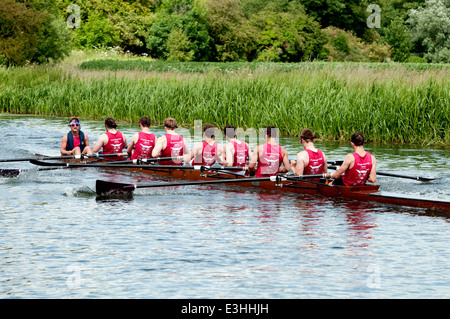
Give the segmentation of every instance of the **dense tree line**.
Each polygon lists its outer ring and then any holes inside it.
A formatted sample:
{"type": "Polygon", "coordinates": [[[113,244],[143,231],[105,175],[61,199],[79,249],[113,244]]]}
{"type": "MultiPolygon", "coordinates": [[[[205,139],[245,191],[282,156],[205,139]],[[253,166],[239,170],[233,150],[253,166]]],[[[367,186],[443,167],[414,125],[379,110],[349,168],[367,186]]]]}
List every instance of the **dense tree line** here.
{"type": "Polygon", "coordinates": [[[72,49],[117,48],[125,52],[149,56],[154,59],[180,61],[262,61],[295,62],[310,60],[347,61],[384,61],[388,59],[403,62],[450,62],[450,0],[376,0],[371,2],[363,0],[137,0],[1,0],[0,5],[0,64],[22,65],[28,63],[60,60],[69,54],[72,49]],[[380,10],[368,10],[370,3],[375,3],[380,10]],[[379,18],[379,25],[369,25],[370,20],[379,18]]]}

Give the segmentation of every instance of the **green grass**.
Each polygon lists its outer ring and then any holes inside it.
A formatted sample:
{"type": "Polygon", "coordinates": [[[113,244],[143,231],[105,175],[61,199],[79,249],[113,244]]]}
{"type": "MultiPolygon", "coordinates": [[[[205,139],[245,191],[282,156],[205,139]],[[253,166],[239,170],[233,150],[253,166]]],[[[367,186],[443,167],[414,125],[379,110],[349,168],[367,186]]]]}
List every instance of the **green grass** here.
{"type": "Polygon", "coordinates": [[[387,64],[336,63],[266,64],[234,63],[172,63],[120,60],[94,61],[81,63],[81,68],[62,66],[48,66],[0,69],[0,112],[23,114],[35,114],[85,118],[101,120],[111,116],[120,121],[137,122],[142,115],[148,116],[156,123],[161,123],[167,117],[174,117],[183,126],[191,127],[196,119],[223,127],[230,123],[245,129],[276,125],[285,136],[297,136],[303,128],[312,128],[323,140],[348,140],[351,133],[361,130],[370,141],[421,144],[450,144],[450,106],[449,65],[415,67],[404,64],[397,64],[391,67],[387,64]]]}

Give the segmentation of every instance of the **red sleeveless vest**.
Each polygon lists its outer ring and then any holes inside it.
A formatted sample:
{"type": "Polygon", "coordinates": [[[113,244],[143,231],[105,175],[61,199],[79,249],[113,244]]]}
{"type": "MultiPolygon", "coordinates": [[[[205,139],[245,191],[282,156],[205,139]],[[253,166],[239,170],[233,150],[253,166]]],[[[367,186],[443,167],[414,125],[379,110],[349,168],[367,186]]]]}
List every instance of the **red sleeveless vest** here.
{"type": "Polygon", "coordinates": [[[355,160],[354,166],[346,171],[342,178],[343,183],[347,186],[359,186],[365,184],[370,173],[372,168],[372,155],[368,152],[363,156],[361,156],[356,152],[352,154],[355,160]]]}
{"type": "MultiPolygon", "coordinates": [[[[105,132],[108,137],[108,142],[107,144],[103,146],[103,154],[108,154],[121,153],[123,149],[124,145],[124,141],[122,133],[118,131],[114,134],[110,132],[105,132]]],[[[121,157],[110,157],[107,159],[112,160],[120,160],[123,158],[121,157]]]]}
{"type": "Polygon", "coordinates": [[[272,145],[266,142],[263,146],[263,151],[258,160],[257,169],[255,175],[257,177],[267,177],[277,175],[280,166],[283,160],[281,150],[281,145],[272,145]]]}
{"type": "Polygon", "coordinates": [[[143,132],[139,132],[138,135],[138,140],[134,147],[134,150],[131,157],[131,160],[138,159],[142,159],[149,158],[151,157],[151,153],[155,145],[156,139],[154,134],[150,133],[143,132]]]}
{"type": "Polygon", "coordinates": [[[234,166],[241,167],[245,167],[246,161],[248,157],[248,147],[246,143],[242,141],[241,140],[241,144],[236,143],[238,142],[233,141],[232,143],[235,150],[234,154],[233,165],[234,166]]]}
{"type": "MultiPolygon", "coordinates": [[[[171,157],[182,156],[184,153],[185,144],[182,136],[177,134],[176,135],[170,134],[165,134],[165,135],[167,142],[167,146],[161,153],[160,157],[171,157]]],[[[168,161],[160,161],[159,164],[164,165],[180,165],[182,164],[182,160],[170,160],[168,161]]]]}

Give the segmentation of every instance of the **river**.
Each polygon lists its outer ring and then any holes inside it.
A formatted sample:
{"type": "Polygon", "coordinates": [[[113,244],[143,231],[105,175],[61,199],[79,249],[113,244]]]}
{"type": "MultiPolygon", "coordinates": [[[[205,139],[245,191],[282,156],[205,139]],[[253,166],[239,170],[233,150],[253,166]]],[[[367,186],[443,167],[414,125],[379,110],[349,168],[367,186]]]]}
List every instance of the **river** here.
{"type": "MultiPolygon", "coordinates": [[[[267,298],[271,299],[382,298],[450,298],[450,248],[447,244],[450,232],[449,217],[419,209],[265,192],[229,186],[193,186],[138,190],[132,198],[97,198],[94,187],[96,179],[149,183],[156,178],[129,172],[114,172],[97,168],[39,171],[27,162],[2,163],[1,168],[30,169],[15,178],[0,178],[0,298],[128,298],[170,299],[181,298],[267,298]]],[[[402,145],[369,145],[365,148],[377,157],[378,169],[407,175],[440,176],[438,180],[426,183],[391,177],[377,177],[382,190],[449,200],[449,148],[402,145]]],[[[51,117],[0,115],[1,158],[24,158],[38,153],[58,156],[61,138],[68,130],[67,119],[51,117]]],[[[349,143],[315,142],[331,160],[340,160],[351,151],[349,143]]],[[[81,120],[82,130],[88,134],[92,144],[104,130],[103,122],[81,120]]],[[[297,138],[281,138],[280,143],[286,147],[292,159],[301,147],[297,138]]],[[[128,139],[138,130],[137,125],[119,123],[119,128],[128,139]]],[[[158,137],[163,133],[162,127],[151,128],[158,137]]]]}

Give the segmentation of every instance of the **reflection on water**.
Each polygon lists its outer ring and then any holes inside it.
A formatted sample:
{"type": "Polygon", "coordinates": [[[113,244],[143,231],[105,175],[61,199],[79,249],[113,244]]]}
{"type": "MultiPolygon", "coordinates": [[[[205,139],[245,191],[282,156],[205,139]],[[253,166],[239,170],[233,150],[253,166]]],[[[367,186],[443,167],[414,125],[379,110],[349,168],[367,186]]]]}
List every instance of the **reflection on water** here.
{"type": "MultiPolygon", "coordinates": [[[[95,180],[100,179],[123,183],[144,183],[163,182],[168,180],[132,172],[93,169],[61,169],[42,172],[26,162],[2,163],[1,168],[21,168],[29,170],[15,178],[0,178],[0,223],[2,227],[0,238],[0,296],[7,298],[398,298],[450,298],[446,283],[450,280],[447,269],[450,261],[450,248],[435,243],[446,243],[450,229],[448,216],[425,210],[276,192],[264,192],[226,185],[205,186],[163,187],[156,189],[138,189],[129,197],[98,197],[95,192],[95,180]],[[370,281],[376,275],[376,284],[371,286],[370,281]],[[72,281],[76,273],[80,281],[72,281]]],[[[379,182],[383,190],[449,199],[448,161],[450,157],[448,148],[430,148],[389,145],[368,145],[369,149],[377,156],[380,170],[399,172],[406,175],[443,176],[440,180],[426,183],[380,176],[379,182]]],[[[4,158],[18,158],[40,153],[58,156],[60,139],[67,130],[66,120],[55,118],[0,116],[0,133],[4,137],[0,146],[4,158]],[[30,130],[32,125],[40,130],[30,130]]],[[[317,142],[332,160],[342,159],[350,150],[347,144],[317,142]]],[[[83,128],[93,140],[103,132],[103,122],[83,121],[83,128]]],[[[300,147],[297,139],[284,139],[292,158],[300,147]]],[[[120,129],[129,137],[136,131],[136,127],[125,125],[120,129]]],[[[162,128],[156,128],[157,136],[163,132],[162,128]]]]}

